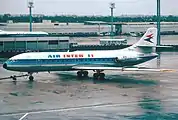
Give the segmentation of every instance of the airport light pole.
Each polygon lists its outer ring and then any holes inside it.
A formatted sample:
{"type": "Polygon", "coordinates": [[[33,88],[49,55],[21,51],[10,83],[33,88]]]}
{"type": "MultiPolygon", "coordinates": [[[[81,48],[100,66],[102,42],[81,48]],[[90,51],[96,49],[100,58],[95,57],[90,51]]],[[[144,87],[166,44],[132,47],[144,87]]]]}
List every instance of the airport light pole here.
{"type": "Polygon", "coordinates": [[[115,7],[115,3],[110,3],[111,15],[111,34],[110,32],[111,38],[113,38],[113,10],[115,7]]]}
{"type": "Polygon", "coordinates": [[[34,7],[33,4],[34,4],[33,1],[29,1],[28,4],[29,12],[30,16],[29,14],[30,20],[30,32],[32,32],[32,8],[34,7]]]}
{"type": "Polygon", "coordinates": [[[160,13],[160,0],[157,0],[157,27],[158,31],[157,36],[157,46],[160,46],[160,20],[161,22],[160,13]]]}

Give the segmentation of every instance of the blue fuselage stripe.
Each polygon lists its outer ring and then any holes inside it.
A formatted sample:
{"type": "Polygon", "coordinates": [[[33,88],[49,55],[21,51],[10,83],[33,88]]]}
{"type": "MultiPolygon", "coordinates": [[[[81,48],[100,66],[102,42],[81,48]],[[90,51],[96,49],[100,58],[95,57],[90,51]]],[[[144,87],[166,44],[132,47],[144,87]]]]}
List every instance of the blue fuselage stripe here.
{"type": "Polygon", "coordinates": [[[85,64],[83,63],[87,64],[85,63],[91,64],[98,63],[102,64],[103,63],[114,63],[116,59],[117,58],[79,58],[73,59],[75,58],[70,59],[66,59],[67,58],[63,59],[21,59],[9,61],[7,61],[8,66],[9,65],[32,65],[39,64],[37,65],[52,64],[85,64]]]}

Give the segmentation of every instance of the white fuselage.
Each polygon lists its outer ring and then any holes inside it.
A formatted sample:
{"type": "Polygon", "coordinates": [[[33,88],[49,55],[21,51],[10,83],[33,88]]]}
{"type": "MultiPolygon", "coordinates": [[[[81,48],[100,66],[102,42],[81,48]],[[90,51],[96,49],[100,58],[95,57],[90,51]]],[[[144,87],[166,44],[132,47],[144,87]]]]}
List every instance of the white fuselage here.
{"type": "Polygon", "coordinates": [[[118,67],[131,66],[145,62],[154,58],[158,55],[154,54],[145,54],[130,50],[127,47],[126,49],[118,50],[95,51],[84,51],[64,52],[39,52],[25,53],[17,55],[7,60],[3,66],[6,69],[15,71],[28,72],[53,71],[66,71],[73,70],[74,65],[75,66],[84,66],[103,67],[118,67]]]}

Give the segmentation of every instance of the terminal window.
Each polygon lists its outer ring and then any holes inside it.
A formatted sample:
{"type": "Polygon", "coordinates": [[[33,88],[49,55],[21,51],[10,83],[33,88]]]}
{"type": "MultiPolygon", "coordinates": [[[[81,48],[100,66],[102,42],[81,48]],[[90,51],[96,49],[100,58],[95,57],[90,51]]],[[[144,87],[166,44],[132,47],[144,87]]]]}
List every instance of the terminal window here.
{"type": "Polygon", "coordinates": [[[58,44],[58,40],[52,40],[54,41],[49,41],[48,45],[49,44],[50,45],[54,45],[58,44]]]}
{"type": "Polygon", "coordinates": [[[69,40],[59,40],[59,42],[69,42],[69,40]]]}

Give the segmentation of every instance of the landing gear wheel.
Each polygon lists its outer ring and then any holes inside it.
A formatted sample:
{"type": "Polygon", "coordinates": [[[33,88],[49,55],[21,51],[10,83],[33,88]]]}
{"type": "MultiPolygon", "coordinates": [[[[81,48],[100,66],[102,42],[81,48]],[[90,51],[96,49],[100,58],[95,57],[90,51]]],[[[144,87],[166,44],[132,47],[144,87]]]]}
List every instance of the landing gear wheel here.
{"type": "Polygon", "coordinates": [[[88,77],[88,71],[84,71],[83,73],[84,77],[88,77]]]}
{"type": "Polygon", "coordinates": [[[105,74],[104,73],[100,73],[99,76],[100,81],[101,80],[105,80],[105,74]]]}
{"type": "Polygon", "coordinates": [[[96,84],[99,79],[99,73],[94,73],[93,76],[93,83],[96,84]]]}
{"type": "Polygon", "coordinates": [[[77,72],[77,77],[80,78],[82,78],[82,72],[80,71],[77,72]]]}
{"type": "Polygon", "coordinates": [[[99,75],[98,73],[94,73],[93,75],[93,79],[96,80],[98,79],[99,75]]]}
{"type": "Polygon", "coordinates": [[[29,76],[29,81],[33,81],[34,79],[34,77],[33,76],[29,76]]]}
{"type": "Polygon", "coordinates": [[[84,78],[88,77],[88,71],[78,71],[77,74],[78,79],[79,78],[83,78],[84,76],[84,78]]]}
{"type": "Polygon", "coordinates": [[[105,74],[103,73],[94,73],[93,76],[93,81],[95,85],[96,81],[103,80],[105,80],[105,74]]]}
{"type": "Polygon", "coordinates": [[[12,81],[14,81],[18,80],[17,79],[15,75],[10,77],[14,80],[12,81]]]}

